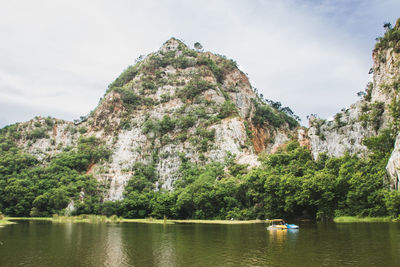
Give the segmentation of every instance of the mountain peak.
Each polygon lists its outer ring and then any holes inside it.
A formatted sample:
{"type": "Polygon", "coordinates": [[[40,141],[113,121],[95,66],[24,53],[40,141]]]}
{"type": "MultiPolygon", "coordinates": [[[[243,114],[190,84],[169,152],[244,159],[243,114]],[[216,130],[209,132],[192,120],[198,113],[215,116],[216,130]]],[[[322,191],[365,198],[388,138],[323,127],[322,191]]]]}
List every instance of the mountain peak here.
{"type": "Polygon", "coordinates": [[[282,111],[289,110],[265,104],[250,84],[245,74],[238,69],[236,62],[225,57],[208,52],[204,53],[191,49],[181,41],[175,38],[169,38],[158,51],[150,54],[125,70],[117,79],[110,84],[105,96],[93,112],[76,124],[46,119],[25,123],[21,129],[24,133],[15,140],[24,150],[38,157],[39,160],[55,155],[64,147],[82,147],[82,142],[92,142],[94,146],[105,145],[109,152],[103,160],[94,161],[82,169],[88,174],[92,174],[99,181],[103,181],[108,190],[103,197],[109,200],[123,199],[125,186],[147,178],[144,184],[147,190],[158,189],[173,190],[175,181],[181,178],[181,165],[187,161],[201,165],[213,162],[224,163],[229,156],[233,162],[252,167],[259,165],[257,154],[264,151],[271,152],[297,134],[295,129],[299,122],[282,111]],[[150,170],[147,176],[143,177],[143,170],[150,170]]]}
{"type": "Polygon", "coordinates": [[[160,50],[164,52],[176,50],[180,50],[178,49],[183,47],[188,48],[186,44],[185,44],[181,41],[174,37],[171,37],[170,39],[165,42],[162,46],[160,50]]]}

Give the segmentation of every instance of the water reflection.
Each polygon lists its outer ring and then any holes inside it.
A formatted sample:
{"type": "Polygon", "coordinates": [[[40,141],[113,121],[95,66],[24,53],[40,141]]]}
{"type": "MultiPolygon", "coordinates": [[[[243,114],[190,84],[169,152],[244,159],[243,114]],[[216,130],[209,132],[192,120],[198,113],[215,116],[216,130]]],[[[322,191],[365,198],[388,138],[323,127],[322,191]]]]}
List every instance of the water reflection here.
{"type": "Polygon", "coordinates": [[[165,265],[170,266],[176,266],[176,251],[174,239],[174,235],[168,229],[166,225],[164,225],[161,233],[158,233],[159,237],[155,241],[153,237],[153,252],[154,262],[156,266],[161,266],[165,265]]]}
{"type": "Polygon", "coordinates": [[[124,266],[129,266],[127,263],[127,256],[125,252],[124,245],[122,241],[121,232],[121,228],[117,226],[112,225],[111,227],[107,227],[107,231],[105,243],[104,247],[105,251],[105,259],[103,265],[112,267],[115,266],[120,266],[124,263],[124,266]]]}
{"type": "Polygon", "coordinates": [[[335,266],[400,266],[400,224],[347,224],[343,225],[327,224],[310,224],[302,226],[300,230],[267,231],[264,225],[175,225],[113,224],[102,225],[84,224],[56,224],[36,222],[29,223],[19,222],[20,223],[2,228],[0,232],[0,241],[4,243],[0,247],[0,266],[172,266],[335,266]]]}
{"type": "Polygon", "coordinates": [[[268,231],[268,235],[270,243],[274,245],[281,246],[283,246],[287,239],[288,240],[292,241],[296,239],[297,239],[298,231],[300,230],[296,229],[289,229],[285,230],[272,230],[268,231]]]}

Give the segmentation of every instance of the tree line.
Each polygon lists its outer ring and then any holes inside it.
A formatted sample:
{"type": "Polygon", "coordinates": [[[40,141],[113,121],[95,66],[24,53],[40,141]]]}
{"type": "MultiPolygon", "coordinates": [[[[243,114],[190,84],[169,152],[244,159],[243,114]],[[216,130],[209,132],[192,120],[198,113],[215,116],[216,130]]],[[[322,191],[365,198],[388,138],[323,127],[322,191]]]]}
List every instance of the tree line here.
{"type": "Polygon", "coordinates": [[[393,146],[394,138],[391,131],[382,131],[380,135],[365,140],[364,144],[369,148],[370,154],[366,159],[347,154],[341,157],[330,157],[322,153],[317,160],[313,159],[309,150],[301,146],[295,141],[290,142],[273,155],[260,155],[261,166],[249,170],[247,165],[234,164],[234,155],[227,155],[225,162],[214,162],[204,165],[196,165],[182,154],[181,159],[180,178],[174,183],[175,191],[155,190],[154,185],[157,176],[156,161],[150,164],[138,163],[133,166],[134,174],[126,186],[123,201],[103,201],[107,186],[86,173],[91,164],[107,160],[111,152],[95,137],[81,138],[76,149],[67,150],[52,158],[45,165],[41,164],[32,156],[22,152],[10,141],[3,137],[0,140],[0,211],[10,216],[50,216],[54,214],[64,214],[69,203],[74,199],[75,209],[72,215],[85,214],[119,215],[126,218],[163,217],[178,219],[226,219],[305,218],[323,220],[329,220],[337,216],[387,216],[398,217],[400,209],[400,192],[389,190],[389,184],[385,182],[386,172],[385,168],[393,146]]]}

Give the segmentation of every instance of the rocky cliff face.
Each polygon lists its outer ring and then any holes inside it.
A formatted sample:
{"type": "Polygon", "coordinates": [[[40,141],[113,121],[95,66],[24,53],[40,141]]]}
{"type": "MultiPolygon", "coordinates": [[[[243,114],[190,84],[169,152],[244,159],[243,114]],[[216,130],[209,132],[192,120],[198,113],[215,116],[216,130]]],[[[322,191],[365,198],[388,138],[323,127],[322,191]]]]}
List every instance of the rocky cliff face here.
{"type": "MultiPolygon", "coordinates": [[[[389,128],[395,133],[399,133],[400,113],[400,21],[399,19],[393,29],[388,28],[385,36],[379,39],[373,52],[373,58],[374,64],[370,72],[372,76],[371,82],[367,86],[365,92],[361,92],[362,99],[356,103],[336,114],[333,120],[329,121],[323,120],[315,116],[311,116],[310,121],[309,135],[312,153],[315,159],[321,153],[326,153],[333,156],[340,156],[347,152],[351,154],[357,154],[361,156],[366,156],[368,152],[366,147],[362,143],[365,138],[377,135],[381,130],[389,128]]],[[[399,151],[395,149],[389,162],[387,170],[393,184],[397,183],[399,161],[398,156],[399,151]]],[[[398,142],[396,142],[396,148],[398,148],[398,142]]]]}
{"type": "Polygon", "coordinates": [[[233,155],[237,163],[246,164],[250,167],[258,165],[257,153],[264,151],[270,152],[275,150],[292,136],[297,136],[295,130],[297,123],[291,116],[264,103],[253,90],[246,76],[237,67],[235,62],[219,55],[192,50],[178,40],[172,38],[163,45],[160,50],[149,55],[124,71],[109,87],[104,97],[94,111],[80,122],[73,123],[51,118],[36,118],[28,122],[15,125],[15,142],[25,151],[34,155],[45,164],[47,159],[66,149],[75,149],[80,137],[96,136],[111,150],[110,160],[92,164],[86,172],[92,174],[109,188],[106,199],[113,200],[122,199],[125,185],[135,172],[135,164],[140,163],[153,167],[155,171],[154,189],[173,189],[174,183],[179,177],[179,169],[184,158],[199,164],[215,161],[224,161],[227,155],[233,155]]]}
{"type": "Polygon", "coordinates": [[[386,168],[391,179],[390,178],[391,183],[391,187],[398,190],[399,189],[400,171],[400,133],[397,137],[394,149],[389,160],[386,168]]]}

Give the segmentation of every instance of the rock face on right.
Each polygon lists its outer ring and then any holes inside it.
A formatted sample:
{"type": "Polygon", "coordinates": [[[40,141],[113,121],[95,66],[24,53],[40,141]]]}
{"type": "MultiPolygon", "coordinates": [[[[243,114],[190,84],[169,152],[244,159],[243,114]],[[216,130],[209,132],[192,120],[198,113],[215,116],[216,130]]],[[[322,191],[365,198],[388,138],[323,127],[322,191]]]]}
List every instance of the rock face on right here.
{"type": "Polygon", "coordinates": [[[320,153],[326,153],[332,156],[340,156],[345,153],[354,154],[364,157],[368,154],[368,149],[363,143],[363,139],[378,135],[383,129],[390,129],[391,133],[397,137],[396,144],[388,163],[387,168],[388,173],[392,187],[398,189],[398,185],[400,161],[400,137],[399,133],[400,115],[400,18],[394,27],[386,27],[386,32],[384,36],[379,38],[372,55],[373,59],[373,68],[369,71],[372,75],[371,80],[367,85],[365,91],[358,94],[363,98],[356,103],[336,114],[333,119],[328,121],[321,119],[314,115],[311,116],[309,121],[310,127],[308,132],[313,156],[317,158],[320,153]]]}
{"type": "Polygon", "coordinates": [[[400,133],[397,137],[394,150],[393,151],[389,160],[386,168],[388,172],[388,174],[391,178],[391,184],[392,188],[399,190],[400,168],[400,133]]]}

